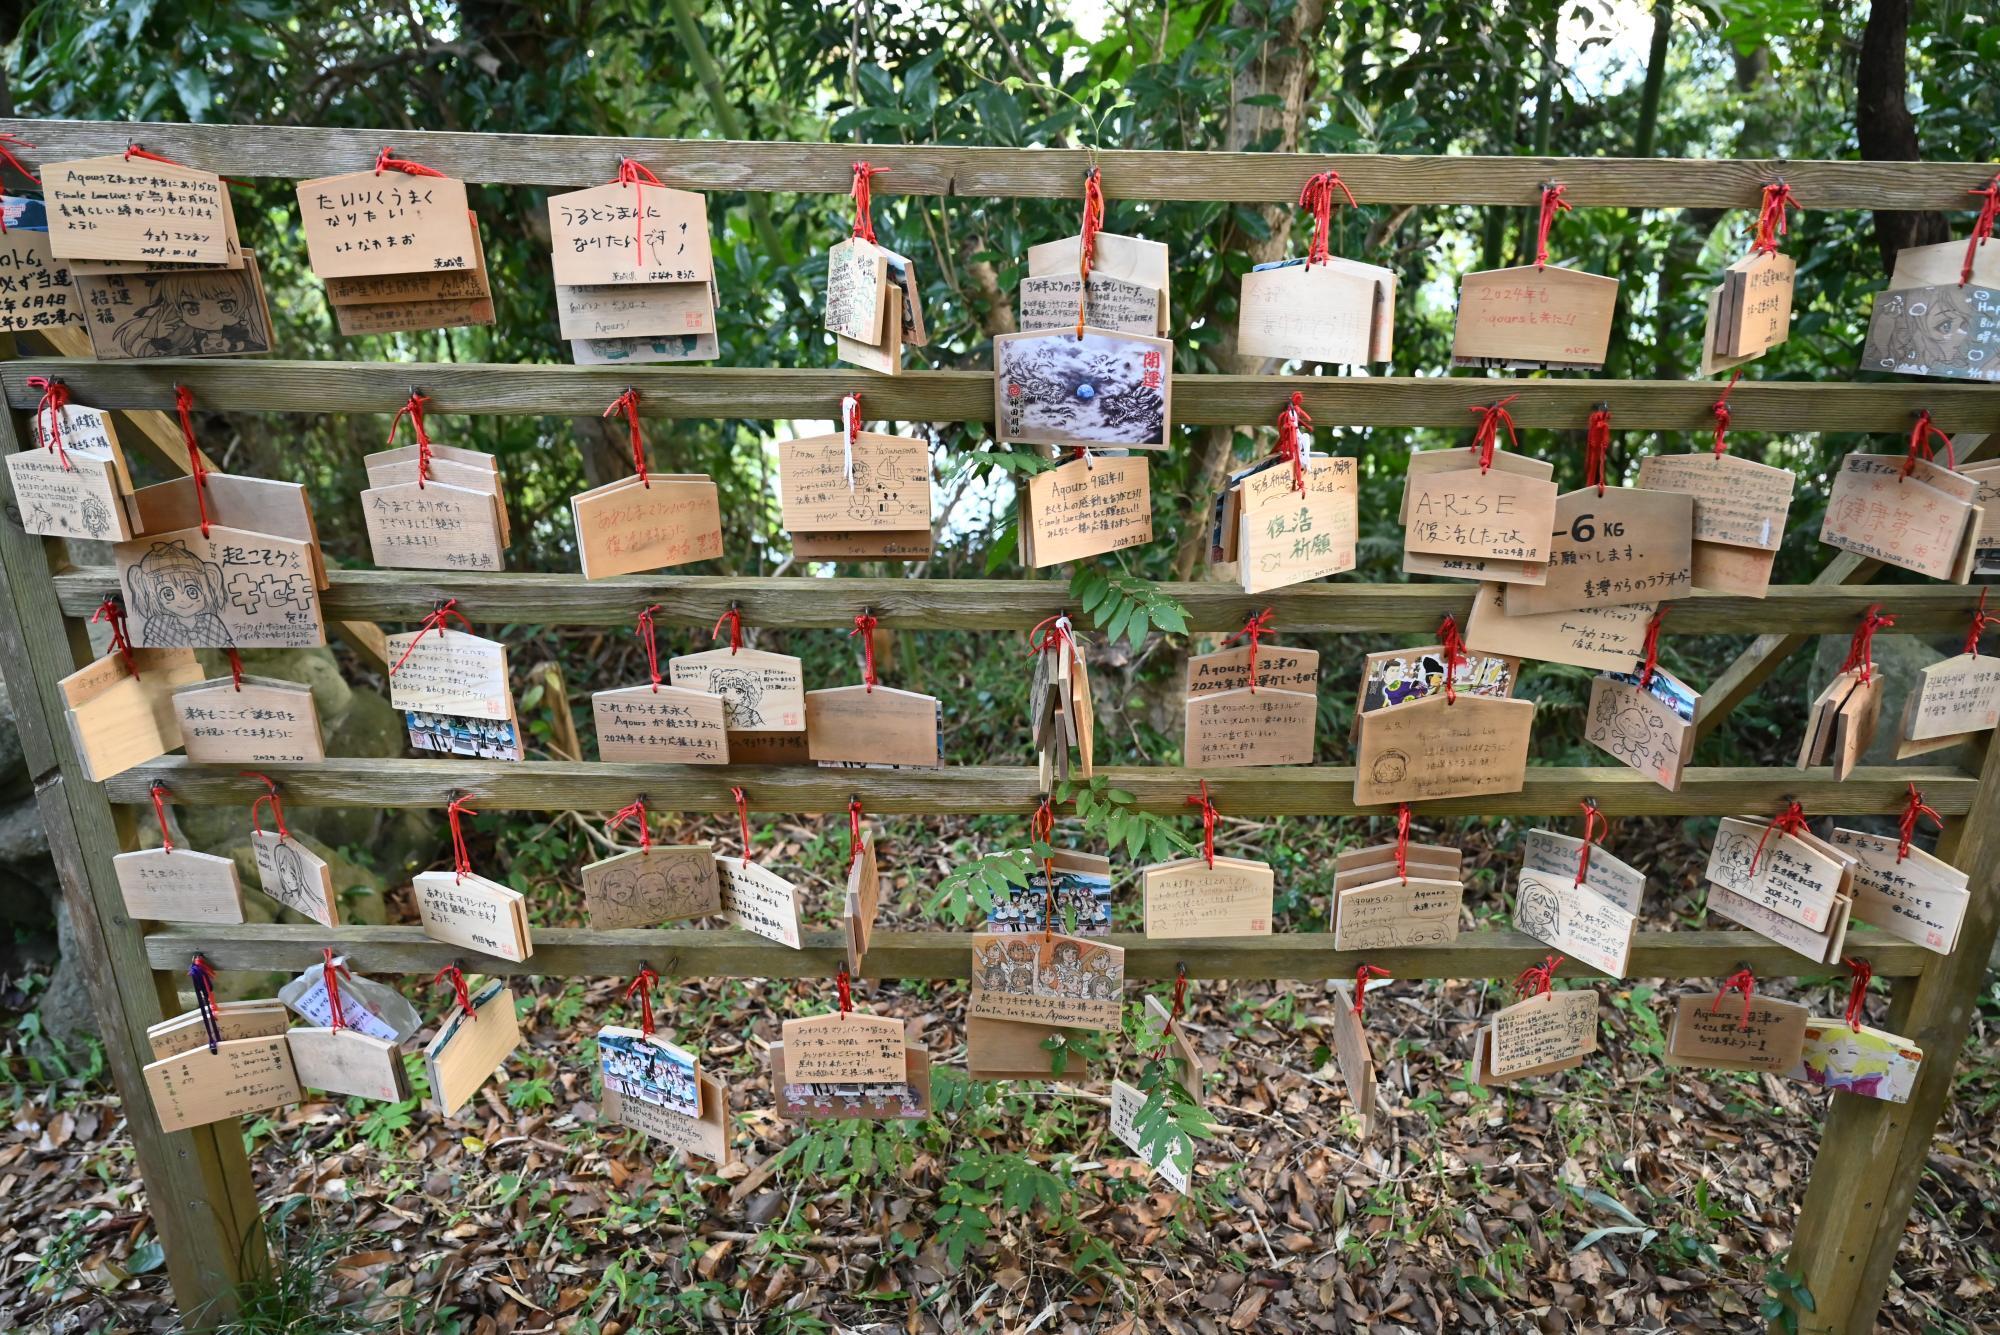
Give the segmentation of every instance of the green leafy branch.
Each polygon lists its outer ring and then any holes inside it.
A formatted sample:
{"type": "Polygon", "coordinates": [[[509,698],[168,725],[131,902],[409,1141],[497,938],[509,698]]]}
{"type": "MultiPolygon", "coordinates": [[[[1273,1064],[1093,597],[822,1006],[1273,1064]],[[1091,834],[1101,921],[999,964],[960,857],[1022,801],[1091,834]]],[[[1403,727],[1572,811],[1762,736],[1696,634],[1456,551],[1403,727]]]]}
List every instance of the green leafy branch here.
{"type": "Polygon", "coordinates": [[[1154,1165],[1170,1162],[1191,1175],[1196,1141],[1213,1137],[1213,1124],[1204,1107],[1189,1095],[1176,1074],[1178,1059],[1156,1055],[1141,1069],[1138,1086],[1148,1097],[1133,1118],[1141,1155],[1154,1165]]]}
{"type": "Polygon", "coordinates": [[[1070,582],[1071,593],[1094,627],[1110,641],[1127,638],[1135,652],[1141,649],[1149,630],[1180,634],[1188,632],[1186,608],[1150,581],[1117,568],[1078,564],[1070,582]]]}

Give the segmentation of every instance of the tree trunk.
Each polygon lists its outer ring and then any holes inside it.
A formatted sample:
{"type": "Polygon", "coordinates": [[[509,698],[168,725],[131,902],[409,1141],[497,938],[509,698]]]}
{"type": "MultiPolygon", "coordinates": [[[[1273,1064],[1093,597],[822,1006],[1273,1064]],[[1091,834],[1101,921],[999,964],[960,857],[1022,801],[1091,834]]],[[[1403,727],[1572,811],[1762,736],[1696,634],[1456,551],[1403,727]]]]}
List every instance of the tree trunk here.
{"type": "MultiPolygon", "coordinates": [[[[1312,82],[1311,40],[1325,17],[1324,0],[1299,0],[1289,15],[1268,37],[1261,52],[1241,65],[1231,80],[1232,109],[1225,148],[1241,152],[1253,148],[1279,153],[1296,153],[1312,82]],[[1250,99],[1276,94],[1282,104],[1274,106],[1248,104],[1250,99]]],[[[1174,563],[1175,579],[1189,579],[1210,545],[1207,515],[1229,472],[1234,452],[1235,430],[1227,426],[1214,426],[1202,432],[1200,460],[1191,482],[1186,525],[1174,563]]],[[[1287,257],[1295,210],[1282,204],[1261,207],[1270,235],[1245,246],[1253,265],[1287,257]]],[[[1236,355],[1234,328],[1225,330],[1217,359],[1226,370],[1236,374],[1258,374],[1268,369],[1267,359],[1236,355]]],[[[1232,8],[1230,25],[1248,28],[1256,23],[1258,12],[1241,3],[1232,8]]]]}
{"type": "Polygon", "coordinates": [[[1657,136],[1657,126],[1666,66],[1670,51],[1671,27],[1673,0],[1655,0],[1653,14],[1653,28],[1646,72],[1642,88],[1633,152],[1636,158],[1650,158],[1654,152],[1657,136]]]}
{"type": "MultiPolygon", "coordinates": [[[[1908,75],[1906,53],[1912,0],[1874,0],[1861,41],[1856,90],[1856,129],[1861,158],[1871,160],[1916,161],[1922,158],[1915,123],[1908,104],[1908,75]]],[[[1893,270],[1896,253],[1906,247],[1949,241],[1949,228],[1941,213],[1876,210],[1873,214],[1875,234],[1885,274],[1893,270]]]]}

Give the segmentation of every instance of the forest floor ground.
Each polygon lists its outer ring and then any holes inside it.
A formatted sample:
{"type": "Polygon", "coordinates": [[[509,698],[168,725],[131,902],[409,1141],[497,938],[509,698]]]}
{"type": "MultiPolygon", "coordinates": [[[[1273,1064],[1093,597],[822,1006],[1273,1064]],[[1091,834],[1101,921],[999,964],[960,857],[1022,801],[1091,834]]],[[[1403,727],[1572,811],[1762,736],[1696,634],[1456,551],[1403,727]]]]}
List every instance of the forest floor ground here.
{"type": "MultiPolygon", "coordinates": [[[[1661,1011],[1677,984],[1604,985],[1600,1054],[1578,1069],[1508,1092],[1466,1083],[1475,1025],[1504,1001],[1500,982],[1374,984],[1366,1000],[1382,1083],[1376,1134],[1364,1143],[1329,1049],[1333,994],[1324,984],[1195,982],[1186,1021],[1206,1062],[1218,1138],[1202,1145],[1193,1197],[1173,1195],[1109,1134],[1105,1080],[974,1085],[964,1081],[959,987],[862,984],[857,1004],[910,1018],[941,1063],[934,1118],[914,1124],[791,1124],[772,1115],[763,1055],[777,1019],[827,989],[804,983],[714,982],[664,988],[661,1023],[731,1083],[738,1161],[719,1171],[666,1157],[642,1136],[598,1123],[587,1044],[602,1023],[628,1023],[620,979],[523,982],[523,1046],[470,1106],[447,1122],[425,1106],[308,1101],[249,1126],[257,1184],[287,1261],[246,1332],[438,1331],[459,1335],[675,1331],[1656,1331],[1757,1329],[1767,1274],[1790,1246],[1827,1096],[1785,1080],[1663,1069],[1661,1011]]],[[[52,1335],[169,1331],[178,1326],[120,1107],[105,1078],[32,1058],[32,1023],[7,1033],[9,1123],[0,1133],[0,1329],[52,1335]]],[[[1902,1333],[1999,1329],[2000,1001],[1988,989],[1906,1236],[1880,1328],[1902,1333]]],[[[923,885],[964,846],[948,822],[897,821],[885,831],[885,925],[918,922],[923,885]]],[[[1770,986],[1837,1014],[1845,986],[1831,977],[1770,986]]],[[[1676,825],[1646,827],[1662,865],[1701,866],[1676,825]]],[[[765,858],[782,867],[815,836],[783,826],[765,858]]],[[[1130,1044],[1112,1044],[1093,1077],[1135,1076],[1130,1044]]],[[[1689,913],[1692,874],[1653,913],[1655,927],[1689,913]]],[[[31,1015],[35,979],[12,979],[7,1008],[31,1015]]],[[[1474,917],[1497,912],[1499,893],[1467,894],[1474,917]]],[[[1472,866],[1492,865],[1492,849],[1467,844],[1472,866]]]]}

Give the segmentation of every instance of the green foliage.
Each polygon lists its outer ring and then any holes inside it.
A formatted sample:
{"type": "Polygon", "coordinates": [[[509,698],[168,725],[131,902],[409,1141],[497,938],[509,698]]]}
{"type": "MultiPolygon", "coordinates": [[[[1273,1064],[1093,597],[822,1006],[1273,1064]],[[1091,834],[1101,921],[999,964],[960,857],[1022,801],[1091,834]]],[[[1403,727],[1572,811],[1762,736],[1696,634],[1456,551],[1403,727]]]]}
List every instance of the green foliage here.
{"type": "Polygon", "coordinates": [[[1140,1072],[1138,1087],[1148,1096],[1134,1117],[1134,1128],[1138,1136],[1140,1153],[1152,1164],[1171,1162],[1185,1172],[1192,1172],[1196,1142],[1213,1136],[1213,1123],[1205,1108],[1187,1093],[1176,1074],[1179,1060],[1159,1055],[1148,1061],[1140,1072]]]}
{"type": "MultiPolygon", "coordinates": [[[[368,1316],[362,1304],[343,1294],[334,1269],[354,1250],[353,1239],[311,1212],[308,1196],[286,1197],[266,1212],[265,1226],[277,1258],[269,1268],[234,1291],[230,1313],[211,1327],[218,1335],[382,1335],[407,1328],[417,1311],[412,1301],[393,1303],[386,1315],[368,1316]]],[[[204,1314],[190,1313],[197,1324],[204,1314]]]]}
{"type": "Polygon", "coordinates": [[[1071,580],[1070,591],[1092,623],[1111,642],[1125,637],[1135,651],[1143,647],[1148,631],[1156,630],[1183,635],[1187,629],[1186,613],[1181,604],[1149,581],[1114,568],[1078,563],[1071,580]]]}
{"type": "Polygon", "coordinates": [[[1766,1322],[1776,1322],[1787,1335],[1795,1335],[1799,1328],[1799,1314],[1816,1312],[1816,1303],[1803,1278],[1790,1273],[1781,1266],[1774,1266],[1765,1273],[1766,1298],[1760,1303],[1759,1312],[1766,1322]]]}

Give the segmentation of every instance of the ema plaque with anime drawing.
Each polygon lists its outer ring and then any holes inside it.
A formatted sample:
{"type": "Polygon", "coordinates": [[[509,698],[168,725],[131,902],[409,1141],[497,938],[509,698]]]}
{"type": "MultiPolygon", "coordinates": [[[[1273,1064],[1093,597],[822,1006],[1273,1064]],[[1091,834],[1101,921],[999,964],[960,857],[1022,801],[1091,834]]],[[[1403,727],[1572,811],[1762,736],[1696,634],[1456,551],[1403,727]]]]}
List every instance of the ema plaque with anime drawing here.
{"type": "Polygon", "coordinates": [[[1080,336],[1073,332],[1033,332],[996,337],[996,423],[1000,440],[1019,443],[1084,444],[1131,448],[1166,448],[1169,416],[1172,342],[1163,339],[1088,329],[1080,336]]]}

